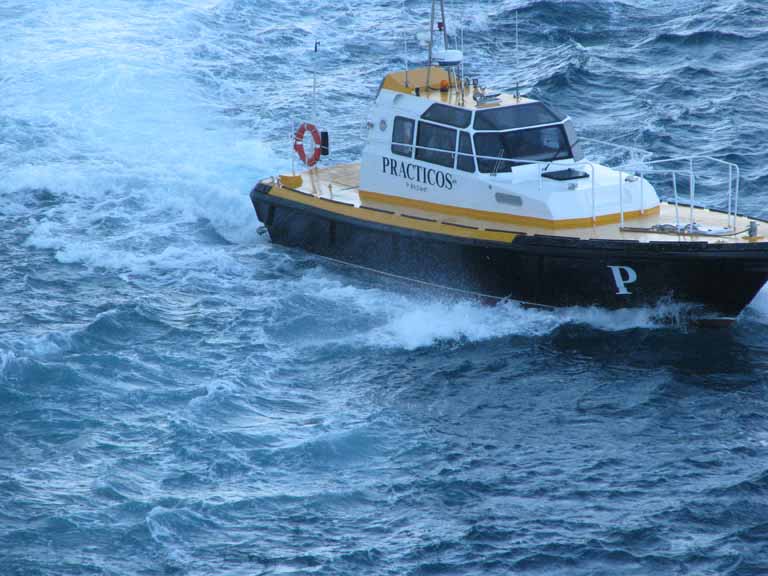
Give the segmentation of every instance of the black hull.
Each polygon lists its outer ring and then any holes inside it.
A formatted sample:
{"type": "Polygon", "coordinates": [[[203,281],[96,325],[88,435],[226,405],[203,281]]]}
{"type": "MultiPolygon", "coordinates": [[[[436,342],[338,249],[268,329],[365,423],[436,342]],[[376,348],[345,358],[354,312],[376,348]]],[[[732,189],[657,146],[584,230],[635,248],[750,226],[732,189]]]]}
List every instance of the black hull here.
{"type": "Polygon", "coordinates": [[[480,295],[554,307],[595,305],[608,308],[620,308],[653,305],[666,298],[701,306],[707,314],[734,318],[747,306],[768,279],[768,243],[720,244],[700,242],[641,242],[613,240],[584,240],[554,236],[522,235],[507,243],[458,237],[393,227],[346,216],[267,194],[271,187],[260,183],[250,195],[259,219],[266,227],[273,242],[287,246],[298,247],[332,259],[433,285],[480,295]]]}

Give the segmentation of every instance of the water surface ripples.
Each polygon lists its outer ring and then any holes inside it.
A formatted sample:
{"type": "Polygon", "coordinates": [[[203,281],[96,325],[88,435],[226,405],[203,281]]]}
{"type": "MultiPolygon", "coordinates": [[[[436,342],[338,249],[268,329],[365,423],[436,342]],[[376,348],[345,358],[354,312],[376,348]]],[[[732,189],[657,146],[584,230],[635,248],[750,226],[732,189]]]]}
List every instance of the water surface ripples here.
{"type": "MultiPolygon", "coordinates": [[[[401,2],[256,2],[252,0],[82,0],[66,3],[14,0],[0,8],[0,99],[0,262],[4,271],[0,331],[0,574],[709,574],[754,575],[767,573],[768,411],[768,301],[761,293],[732,330],[711,331],[689,326],[679,305],[631,311],[568,309],[556,313],[435,298],[328,265],[305,253],[273,246],[260,234],[246,194],[255,180],[288,168],[290,117],[308,115],[312,40],[319,37],[320,120],[332,130],[336,159],[350,159],[359,151],[363,122],[383,73],[400,65],[403,32],[417,30],[429,6],[406,2],[414,26],[404,25],[401,2]]],[[[553,103],[574,117],[582,133],[677,154],[691,149],[737,161],[743,169],[742,209],[766,219],[763,187],[768,181],[764,143],[768,61],[766,13],[762,1],[632,1],[448,2],[454,21],[463,21],[470,72],[497,88],[511,89],[519,77],[526,92],[553,103]],[[515,10],[521,20],[522,67],[516,72],[513,46],[515,10]]],[[[703,188],[701,202],[718,207],[722,199],[703,188]]]]}

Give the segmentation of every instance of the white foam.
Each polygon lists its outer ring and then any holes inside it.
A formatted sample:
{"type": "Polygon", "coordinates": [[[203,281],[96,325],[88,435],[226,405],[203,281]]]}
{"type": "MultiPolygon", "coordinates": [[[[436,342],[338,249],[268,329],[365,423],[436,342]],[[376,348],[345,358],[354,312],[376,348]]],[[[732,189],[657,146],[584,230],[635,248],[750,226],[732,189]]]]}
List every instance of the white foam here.
{"type": "Polygon", "coordinates": [[[54,249],[56,260],[64,264],[81,264],[92,269],[108,269],[140,275],[173,270],[203,270],[212,275],[224,273],[243,273],[247,272],[239,261],[223,247],[200,244],[193,249],[186,245],[170,245],[156,251],[126,246],[124,238],[110,239],[88,239],[70,238],[52,231],[52,223],[42,222],[27,240],[28,245],[38,248],[54,249]]]}
{"type": "Polygon", "coordinates": [[[8,365],[16,361],[28,359],[42,360],[54,358],[72,348],[72,338],[78,329],[58,331],[23,336],[14,342],[10,350],[0,350],[0,373],[4,372],[8,365]]]}
{"type": "Polygon", "coordinates": [[[504,303],[493,306],[470,301],[446,302],[433,301],[425,303],[413,302],[411,306],[390,308],[386,313],[387,320],[384,326],[368,335],[367,342],[372,345],[413,349],[432,345],[441,341],[465,341],[474,342],[511,336],[535,337],[549,334],[565,324],[583,324],[602,331],[616,332],[639,328],[651,329],[667,326],[676,313],[674,305],[665,310],[654,308],[643,308],[612,311],[598,308],[567,308],[554,311],[541,309],[525,308],[515,303],[504,303]]]}
{"type": "Polygon", "coordinates": [[[26,340],[26,351],[30,357],[43,358],[58,355],[71,348],[71,341],[74,331],[66,331],[62,332],[54,332],[31,337],[26,340]]]}
{"type": "Polygon", "coordinates": [[[582,324],[598,330],[614,332],[636,329],[656,329],[673,325],[684,326],[688,306],[667,301],[653,307],[612,310],[593,307],[574,307],[551,310],[524,307],[514,302],[505,302],[493,305],[466,298],[441,298],[429,294],[413,295],[386,289],[362,287],[349,278],[319,269],[305,274],[301,281],[294,284],[294,289],[333,302],[342,302],[350,314],[361,314],[373,322],[361,322],[360,326],[376,326],[355,334],[330,335],[330,339],[345,343],[376,347],[414,349],[431,346],[443,342],[475,342],[512,336],[536,337],[546,335],[567,324],[582,324]]]}
{"type": "Polygon", "coordinates": [[[367,338],[368,344],[389,347],[413,349],[432,345],[441,341],[459,341],[464,340],[473,342],[513,335],[535,336],[547,333],[561,324],[555,316],[538,310],[526,310],[515,304],[503,304],[493,307],[469,301],[446,302],[432,301],[422,303],[416,302],[386,310],[386,323],[380,328],[371,332],[367,338]]]}
{"type": "MultiPolygon", "coordinates": [[[[59,262],[144,271],[159,261],[191,263],[202,250],[184,226],[206,218],[223,238],[234,243],[257,243],[257,222],[247,194],[256,180],[285,168],[261,134],[252,132],[242,120],[220,113],[225,105],[203,80],[198,49],[213,49],[226,38],[205,37],[198,17],[218,6],[218,1],[164,4],[81,3],[76,11],[53,5],[26,9],[27,26],[35,28],[34,35],[17,25],[0,26],[9,74],[4,89],[3,116],[9,120],[2,136],[6,144],[0,165],[3,174],[0,193],[7,198],[4,205],[24,206],[14,201],[30,189],[46,188],[54,192],[56,202],[36,209],[27,245],[56,251],[59,262]],[[122,217],[131,225],[107,232],[90,230],[101,217],[122,217]],[[159,237],[175,238],[177,248],[169,248],[150,241],[159,237]]],[[[207,253],[202,259],[204,265],[219,260],[207,253]]],[[[249,86],[237,85],[239,92],[248,91],[249,86]]]]}
{"type": "Polygon", "coordinates": [[[4,374],[7,368],[10,364],[16,360],[16,355],[13,351],[9,350],[4,350],[0,349],[0,375],[4,374]]]}
{"type": "Polygon", "coordinates": [[[759,322],[768,324],[768,285],[765,285],[758,293],[750,304],[749,308],[754,314],[750,317],[759,322]]]}

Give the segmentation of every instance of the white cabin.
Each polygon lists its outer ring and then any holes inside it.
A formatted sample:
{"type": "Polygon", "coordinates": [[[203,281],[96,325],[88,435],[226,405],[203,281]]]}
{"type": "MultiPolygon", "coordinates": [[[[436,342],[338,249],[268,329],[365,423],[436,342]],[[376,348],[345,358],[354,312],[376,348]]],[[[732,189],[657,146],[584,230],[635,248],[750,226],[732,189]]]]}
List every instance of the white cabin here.
{"type": "Polygon", "coordinates": [[[585,160],[571,119],[542,102],[507,94],[484,96],[480,90],[465,83],[457,86],[454,75],[444,68],[432,67],[389,74],[382,83],[369,118],[367,141],[362,154],[360,174],[360,194],[362,199],[436,209],[448,207],[479,215],[494,213],[504,216],[504,220],[556,228],[591,223],[619,222],[620,214],[626,219],[643,216],[659,210],[660,201],[652,185],[643,178],[585,160]]]}

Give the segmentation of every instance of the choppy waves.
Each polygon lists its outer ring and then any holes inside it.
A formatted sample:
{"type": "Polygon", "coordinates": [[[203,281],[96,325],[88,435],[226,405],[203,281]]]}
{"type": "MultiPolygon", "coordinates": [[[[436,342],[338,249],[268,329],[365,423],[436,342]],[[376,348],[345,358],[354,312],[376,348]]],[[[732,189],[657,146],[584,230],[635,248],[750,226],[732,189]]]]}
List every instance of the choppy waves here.
{"type": "MultiPolygon", "coordinates": [[[[0,171],[0,261],[4,271],[0,329],[0,569],[11,574],[360,574],[603,574],[702,573],[763,574],[768,427],[765,383],[768,305],[763,291],[732,331],[709,331],[688,324],[686,307],[669,303],[629,312],[594,309],[537,310],[422,293],[272,245],[260,234],[247,194],[255,180],[288,168],[290,119],[308,114],[312,43],[319,37],[320,120],[332,130],[334,157],[345,160],[359,149],[362,122],[383,72],[402,63],[402,5],[186,0],[53,3],[18,0],[0,9],[0,171]]],[[[744,211],[765,216],[766,155],[762,152],[767,80],[764,7],[760,1],[685,2],[566,2],[448,3],[464,24],[471,72],[497,88],[510,88],[519,76],[526,91],[571,113],[584,134],[674,152],[695,148],[742,164],[744,211]],[[514,70],[514,13],[519,8],[523,65],[514,70]]],[[[421,23],[429,7],[408,3],[405,14],[421,23]]]]}

